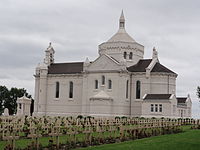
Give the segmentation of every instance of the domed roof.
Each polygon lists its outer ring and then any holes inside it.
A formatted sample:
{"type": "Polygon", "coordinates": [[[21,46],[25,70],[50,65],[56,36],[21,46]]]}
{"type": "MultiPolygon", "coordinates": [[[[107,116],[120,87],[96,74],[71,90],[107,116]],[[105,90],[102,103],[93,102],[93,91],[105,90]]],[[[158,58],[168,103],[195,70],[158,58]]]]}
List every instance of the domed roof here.
{"type": "Polygon", "coordinates": [[[108,42],[135,42],[135,40],[126,32],[125,27],[125,20],[123,12],[123,9],[119,20],[119,28],[118,32],[109,39],[108,42]]]}
{"type": "Polygon", "coordinates": [[[118,32],[109,39],[108,42],[135,42],[135,40],[124,30],[126,29],[119,29],[118,32]]]}

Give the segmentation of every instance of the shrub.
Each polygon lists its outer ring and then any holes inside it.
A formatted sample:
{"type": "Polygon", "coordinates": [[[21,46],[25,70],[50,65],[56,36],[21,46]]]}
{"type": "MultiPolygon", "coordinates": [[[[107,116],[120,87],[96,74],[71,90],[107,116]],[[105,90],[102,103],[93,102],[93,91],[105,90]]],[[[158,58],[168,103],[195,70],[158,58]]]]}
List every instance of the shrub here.
{"type": "Polygon", "coordinates": [[[78,119],[83,119],[83,116],[82,115],[78,115],[77,118],[78,119]]]}
{"type": "Polygon", "coordinates": [[[119,115],[118,117],[117,115],[115,118],[116,121],[116,119],[120,119],[119,115]]]}

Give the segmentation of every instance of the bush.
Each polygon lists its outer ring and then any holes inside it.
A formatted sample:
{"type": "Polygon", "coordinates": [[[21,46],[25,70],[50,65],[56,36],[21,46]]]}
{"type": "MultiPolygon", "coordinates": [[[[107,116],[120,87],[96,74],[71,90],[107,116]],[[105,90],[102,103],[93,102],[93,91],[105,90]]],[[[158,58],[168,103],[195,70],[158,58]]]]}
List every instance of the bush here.
{"type": "Polygon", "coordinates": [[[83,116],[82,115],[78,115],[77,118],[78,119],[83,119],[83,116]]]}
{"type": "Polygon", "coordinates": [[[119,115],[118,117],[117,115],[115,118],[116,121],[116,119],[120,119],[119,115]]]}

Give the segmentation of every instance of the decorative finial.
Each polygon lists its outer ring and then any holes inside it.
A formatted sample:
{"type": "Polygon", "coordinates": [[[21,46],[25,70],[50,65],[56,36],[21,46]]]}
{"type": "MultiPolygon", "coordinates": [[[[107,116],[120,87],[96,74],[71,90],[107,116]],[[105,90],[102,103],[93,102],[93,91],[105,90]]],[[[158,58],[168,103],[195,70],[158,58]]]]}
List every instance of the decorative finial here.
{"type": "Polygon", "coordinates": [[[49,43],[49,47],[48,45],[47,50],[49,50],[53,47],[51,46],[52,44],[50,41],[49,43]]]}
{"type": "Polygon", "coordinates": [[[154,58],[158,59],[158,53],[155,47],[153,47],[153,52],[152,59],[156,59],[154,58]]]}
{"type": "Polygon", "coordinates": [[[49,45],[47,49],[51,48],[52,46],[51,47],[52,43],[50,42],[49,41],[49,45]]]}
{"type": "Polygon", "coordinates": [[[54,63],[54,54],[55,52],[52,46],[52,44],[53,43],[49,42],[49,45],[45,51],[46,55],[44,61],[45,64],[49,65],[53,63],[54,63]]]}
{"type": "Polygon", "coordinates": [[[123,11],[122,9],[121,15],[119,21],[119,28],[125,28],[125,20],[123,11]]]}
{"type": "Polygon", "coordinates": [[[87,71],[87,67],[90,65],[90,61],[89,61],[88,57],[85,59],[84,66],[83,70],[86,71],[87,71]]]}
{"type": "Polygon", "coordinates": [[[125,20],[123,10],[122,8],[121,17],[120,15],[120,20],[125,20]]]}
{"type": "Polygon", "coordinates": [[[85,63],[90,64],[90,62],[87,56],[85,62],[85,63]]]}

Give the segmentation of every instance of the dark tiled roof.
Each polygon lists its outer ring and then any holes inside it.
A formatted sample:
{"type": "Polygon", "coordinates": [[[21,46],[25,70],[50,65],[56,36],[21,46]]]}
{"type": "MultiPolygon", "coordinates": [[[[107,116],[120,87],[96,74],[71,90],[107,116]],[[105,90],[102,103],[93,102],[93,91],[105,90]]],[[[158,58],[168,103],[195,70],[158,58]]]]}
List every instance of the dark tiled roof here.
{"type": "Polygon", "coordinates": [[[177,97],[177,102],[180,103],[185,103],[187,99],[187,97],[177,97]]]}
{"type": "Polygon", "coordinates": [[[163,72],[176,74],[176,73],[167,68],[161,64],[160,63],[156,63],[151,72],[163,72]]]}
{"type": "Polygon", "coordinates": [[[48,74],[72,74],[81,73],[83,70],[83,62],[74,62],[72,63],[55,63],[50,65],[48,69],[48,74]]]}
{"type": "MultiPolygon", "coordinates": [[[[131,72],[146,72],[146,68],[148,67],[152,60],[153,59],[140,59],[142,60],[138,60],[140,61],[135,65],[128,67],[127,70],[131,72]]],[[[152,70],[150,71],[153,72],[163,72],[177,74],[175,73],[161,64],[160,63],[156,63],[152,70]]]]}
{"type": "Polygon", "coordinates": [[[145,100],[169,100],[169,99],[171,95],[172,94],[147,94],[144,99],[145,100]]]}
{"type": "Polygon", "coordinates": [[[135,65],[128,67],[127,70],[131,72],[146,72],[146,68],[148,67],[151,62],[152,59],[140,59],[142,60],[138,60],[140,61],[135,65]]]}

